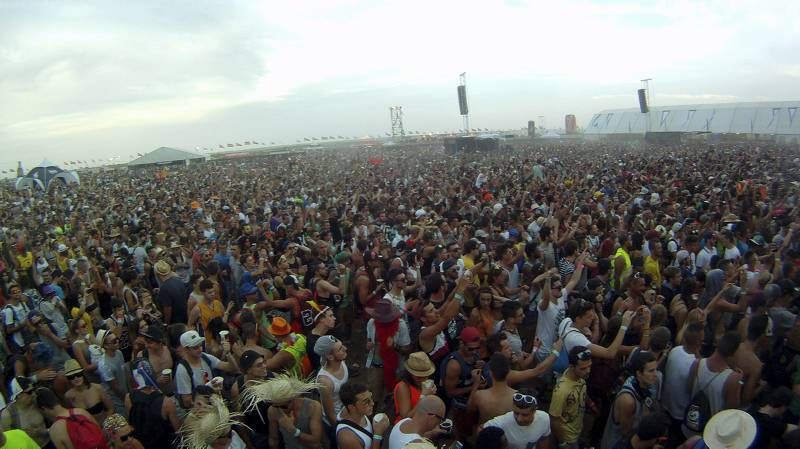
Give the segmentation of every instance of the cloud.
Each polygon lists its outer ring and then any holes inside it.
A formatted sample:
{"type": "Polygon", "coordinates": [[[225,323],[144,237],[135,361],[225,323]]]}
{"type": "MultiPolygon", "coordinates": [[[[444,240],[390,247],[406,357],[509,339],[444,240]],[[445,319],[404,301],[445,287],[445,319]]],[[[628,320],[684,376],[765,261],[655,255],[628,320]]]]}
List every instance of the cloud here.
{"type": "Polygon", "coordinates": [[[142,153],[152,143],[194,146],[201,139],[235,139],[237,132],[293,141],[312,130],[325,129],[327,134],[360,134],[388,127],[387,106],[401,103],[413,128],[452,129],[460,125],[453,103],[458,74],[466,70],[474,119],[495,126],[516,127],[529,118],[544,115],[550,123],[560,123],[565,113],[576,113],[580,122],[601,108],[634,107],[639,78],[653,77],[656,104],[796,98],[800,93],[796,55],[800,51],[799,2],[762,1],[757,4],[682,0],[666,2],[609,1],[530,2],[526,1],[384,1],[326,0],[297,2],[188,0],[128,2],[28,2],[11,0],[0,4],[0,146],[5,151],[46,152],[69,145],[73,151],[103,152],[110,137],[118,142],[119,152],[142,153]]]}

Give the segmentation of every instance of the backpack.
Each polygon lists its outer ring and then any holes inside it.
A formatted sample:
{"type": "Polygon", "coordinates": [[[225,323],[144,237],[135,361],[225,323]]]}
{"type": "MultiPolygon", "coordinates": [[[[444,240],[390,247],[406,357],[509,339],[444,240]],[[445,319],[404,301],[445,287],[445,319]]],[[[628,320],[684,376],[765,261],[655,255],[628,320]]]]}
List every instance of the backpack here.
{"type": "MultiPolygon", "coordinates": [[[[711,411],[710,402],[705,392],[705,390],[724,370],[715,375],[701,388],[694,394],[685,411],[684,418],[684,424],[686,428],[693,432],[702,434],[706,424],[711,417],[711,411]]],[[[698,366],[696,374],[696,381],[699,377],[700,365],[698,361],[698,366]]]]}
{"type": "Polygon", "coordinates": [[[171,439],[167,437],[172,436],[173,430],[169,422],[161,417],[161,411],[163,404],[164,397],[160,392],[155,392],[147,395],[138,391],[133,391],[130,396],[132,404],[128,420],[130,425],[134,427],[134,435],[145,447],[154,449],[171,447],[171,439]]]}
{"type": "Polygon", "coordinates": [[[108,449],[107,441],[100,427],[85,416],[74,413],[73,409],[69,409],[69,417],[57,417],[55,421],[64,420],[69,438],[75,449],[108,449]]]}
{"type": "MultiPolygon", "coordinates": [[[[177,375],[177,367],[182,366],[185,368],[190,379],[192,390],[196,387],[192,368],[186,360],[182,358],[178,358],[175,367],[175,372],[177,375]]],[[[201,352],[201,367],[203,362],[210,368],[213,378],[214,372],[213,365],[210,358],[205,352],[201,352]]]]}
{"type": "MultiPolygon", "coordinates": [[[[564,346],[558,357],[554,363],[553,362],[552,370],[557,373],[563,373],[569,366],[569,352],[566,348],[566,346],[564,346]]],[[[562,338],[562,342],[565,342],[567,336],[572,332],[579,332],[577,329],[569,328],[562,338]]]]}

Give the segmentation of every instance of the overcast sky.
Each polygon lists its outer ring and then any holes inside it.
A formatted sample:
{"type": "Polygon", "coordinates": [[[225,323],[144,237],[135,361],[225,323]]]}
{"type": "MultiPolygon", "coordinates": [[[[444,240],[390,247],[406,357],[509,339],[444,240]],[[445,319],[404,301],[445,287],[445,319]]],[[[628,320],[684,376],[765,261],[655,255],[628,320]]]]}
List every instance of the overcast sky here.
{"type": "Polygon", "coordinates": [[[639,79],[651,76],[655,105],[800,99],[800,1],[616,1],[612,2],[440,1],[230,1],[74,1],[0,0],[0,170],[15,167],[18,159],[30,167],[46,157],[56,162],[117,156],[123,161],[163,145],[191,149],[249,140],[290,142],[310,136],[382,134],[390,130],[389,106],[403,105],[406,129],[424,131],[457,130],[461,125],[455,90],[460,72],[467,72],[472,127],[519,128],[541,116],[550,128],[562,127],[565,113],[574,113],[583,127],[597,110],[635,106],[639,79]]]}

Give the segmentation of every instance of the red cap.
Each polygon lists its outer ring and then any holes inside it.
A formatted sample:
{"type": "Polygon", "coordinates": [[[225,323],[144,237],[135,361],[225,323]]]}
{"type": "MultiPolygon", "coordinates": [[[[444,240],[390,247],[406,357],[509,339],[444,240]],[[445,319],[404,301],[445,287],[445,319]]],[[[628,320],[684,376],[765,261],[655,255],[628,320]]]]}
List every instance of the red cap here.
{"type": "Polygon", "coordinates": [[[479,330],[475,327],[465,327],[462,331],[459,338],[464,343],[471,343],[480,340],[481,336],[479,330]]]}

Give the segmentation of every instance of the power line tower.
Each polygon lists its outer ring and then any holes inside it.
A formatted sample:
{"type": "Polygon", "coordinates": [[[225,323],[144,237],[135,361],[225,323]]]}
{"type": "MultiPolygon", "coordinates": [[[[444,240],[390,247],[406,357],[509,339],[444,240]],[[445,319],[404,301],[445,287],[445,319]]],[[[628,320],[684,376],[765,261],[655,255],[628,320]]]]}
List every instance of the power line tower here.
{"type": "Polygon", "coordinates": [[[403,122],[403,117],[402,106],[396,106],[394,107],[390,107],[391,133],[393,137],[405,137],[405,132],[403,122]]]}

